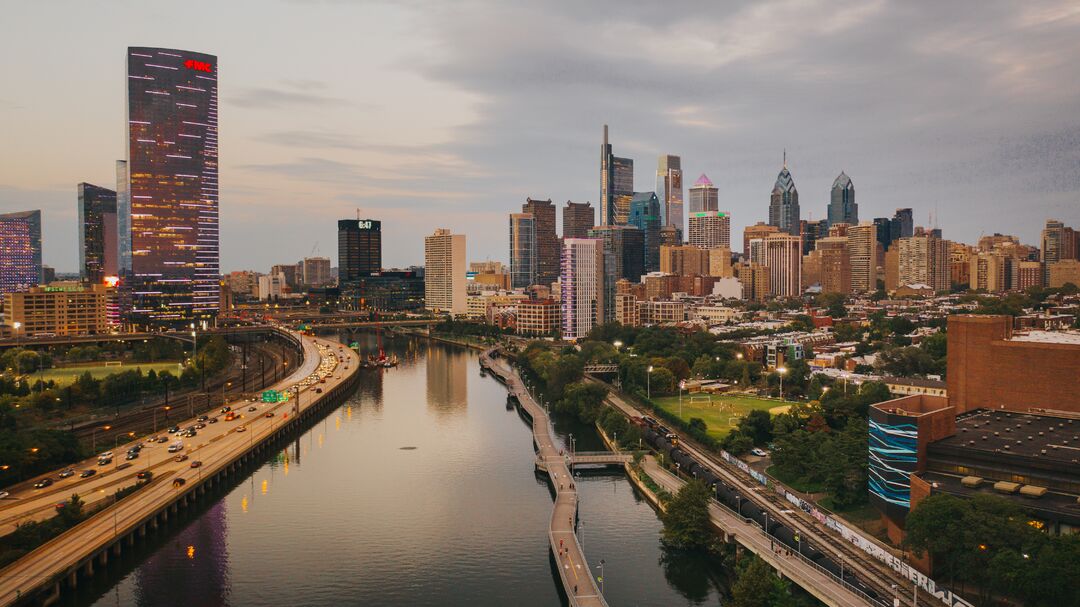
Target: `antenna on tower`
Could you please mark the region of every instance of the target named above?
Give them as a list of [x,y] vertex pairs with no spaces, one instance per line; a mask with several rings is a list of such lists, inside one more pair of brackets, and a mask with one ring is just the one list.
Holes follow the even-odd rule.
[[358,207],[356,210],[357,220],[359,221],[361,217],[360,210]]
[[783,150],[783,168],[787,169],[786,168],[786,146]]

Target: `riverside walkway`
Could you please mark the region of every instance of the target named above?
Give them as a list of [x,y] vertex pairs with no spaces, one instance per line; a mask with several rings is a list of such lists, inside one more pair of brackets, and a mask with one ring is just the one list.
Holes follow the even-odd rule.
[[532,419],[533,440],[538,452],[538,465],[550,475],[555,494],[554,508],[549,526],[549,541],[570,606],[581,607],[607,606],[607,602],[600,593],[593,575],[575,533],[578,496],[566,455],[555,445],[547,413],[530,395],[519,377],[505,360],[498,356],[496,350],[487,350],[481,356],[481,363],[484,368],[498,376]]

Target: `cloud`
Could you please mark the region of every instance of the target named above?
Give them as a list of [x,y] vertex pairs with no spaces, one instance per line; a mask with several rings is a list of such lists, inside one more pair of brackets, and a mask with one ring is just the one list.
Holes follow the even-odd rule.
[[227,98],[228,102],[241,108],[248,109],[280,109],[298,106],[323,107],[340,107],[354,104],[345,99],[296,90],[284,90],[266,87],[247,87],[238,93]]

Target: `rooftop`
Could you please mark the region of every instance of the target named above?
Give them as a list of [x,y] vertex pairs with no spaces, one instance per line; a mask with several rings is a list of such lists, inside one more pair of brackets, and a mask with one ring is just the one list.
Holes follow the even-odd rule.
[[980,452],[1038,458],[1042,460],[1071,464],[1080,463],[1080,419],[1018,412],[978,409],[956,417],[956,434],[932,444],[931,448],[961,449],[968,453]]
[[1080,332],[1072,331],[1026,331],[1028,332],[1014,334],[1011,341],[1016,341],[1055,344],[1075,345],[1080,346]]

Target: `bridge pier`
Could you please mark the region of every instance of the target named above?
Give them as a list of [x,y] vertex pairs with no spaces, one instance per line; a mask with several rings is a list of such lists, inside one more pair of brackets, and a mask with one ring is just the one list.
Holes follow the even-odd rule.
[[106,549],[99,554],[99,563],[101,567],[106,567],[108,563],[108,550]]
[[73,569],[70,573],[68,577],[68,581],[69,587],[73,590],[77,588],[78,584],[78,569]]
[[84,569],[84,573],[87,577],[91,577],[94,575],[94,571],[93,556],[85,562]]

